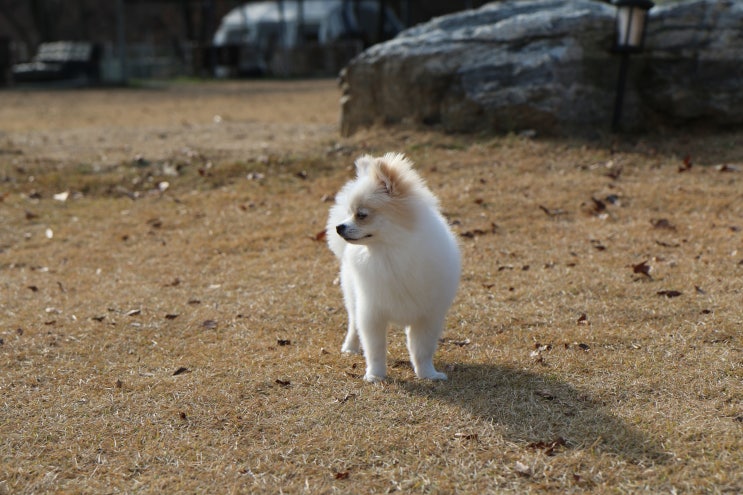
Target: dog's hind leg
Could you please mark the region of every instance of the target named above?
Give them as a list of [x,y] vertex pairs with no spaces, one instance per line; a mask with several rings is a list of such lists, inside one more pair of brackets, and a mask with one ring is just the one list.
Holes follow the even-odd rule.
[[348,329],[341,351],[347,354],[360,354],[360,342],[357,331],[354,324],[349,315],[349,322]]
[[418,378],[437,380],[447,380],[447,375],[436,370],[433,364],[433,356],[436,350],[439,339],[443,333],[443,320],[425,320],[416,323],[406,328],[407,342],[412,364]]

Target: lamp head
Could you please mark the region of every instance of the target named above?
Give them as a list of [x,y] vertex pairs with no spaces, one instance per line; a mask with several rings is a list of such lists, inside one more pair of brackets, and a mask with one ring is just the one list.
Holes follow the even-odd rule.
[[643,48],[646,28],[647,13],[655,4],[649,0],[613,0],[611,3],[617,7],[616,27],[617,35],[615,47],[615,51],[624,52],[641,52]]

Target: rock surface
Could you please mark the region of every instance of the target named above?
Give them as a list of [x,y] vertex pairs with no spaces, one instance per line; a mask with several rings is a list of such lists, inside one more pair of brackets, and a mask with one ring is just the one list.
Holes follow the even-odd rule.
[[647,52],[644,58],[644,70],[635,84],[640,90],[642,100],[658,114],[656,118],[676,123],[690,122],[700,120],[711,123],[725,125],[743,123],[743,0],[697,0],[689,2],[658,7],[652,10],[646,41]]
[[[396,39],[372,47],[353,60],[342,73],[343,88],[341,130],[346,135],[371,124],[404,122],[441,125],[447,131],[468,132],[484,130],[515,131],[530,129],[553,135],[609,129],[614,103],[619,61],[611,51],[614,35],[615,7],[592,0],[510,0],[443,17],[404,31]],[[645,53],[632,57],[623,110],[623,124],[629,128],[640,128],[644,125],[704,119],[714,123],[743,123],[743,36],[739,27],[743,24],[743,0],[698,0],[652,9]]]

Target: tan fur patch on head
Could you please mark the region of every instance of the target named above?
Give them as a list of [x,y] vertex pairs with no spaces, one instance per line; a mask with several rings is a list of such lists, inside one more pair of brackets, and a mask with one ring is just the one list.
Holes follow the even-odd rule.
[[411,203],[411,197],[417,184],[415,172],[410,167],[410,163],[401,155],[388,154],[383,157],[377,158],[371,172],[376,180],[384,190],[384,195],[387,199],[378,206],[378,210],[382,213],[393,219],[399,224],[407,228],[413,228],[415,220],[415,211]]
[[416,174],[410,167],[410,163],[401,155],[388,154],[383,157],[377,158],[373,172],[376,178],[385,188],[390,197],[399,198],[407,196],[411,194],[416,185]]
[[356,166],[358,177],[367,177],[375,189],[361,194],[354,202],[354,211],[359,207],[363,206],[368,208],[376,214],[382,214],[408,229],[414,229],[418,209],[424,204],[432,208],[438,208],[438,202],[425,185],[424,181],[412,167],[412,163],[402,153],[388,153],[381,157],[361,156],[356,161]]
[[398,197],[405,196],[410,193],[410,188],[404,179],[403,173],[397,168],[392,166],[387,162],[382,159],[378,163],[377,176],[378,180],[384,185],[388,193],[392,197]]

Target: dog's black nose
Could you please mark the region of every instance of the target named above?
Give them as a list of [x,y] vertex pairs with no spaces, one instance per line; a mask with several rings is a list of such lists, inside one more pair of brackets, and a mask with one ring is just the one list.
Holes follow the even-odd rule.
[[343,237],[346,230],[346,226],[345,224],[341,224],[336,227],[336,232],[342,237]]

